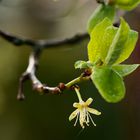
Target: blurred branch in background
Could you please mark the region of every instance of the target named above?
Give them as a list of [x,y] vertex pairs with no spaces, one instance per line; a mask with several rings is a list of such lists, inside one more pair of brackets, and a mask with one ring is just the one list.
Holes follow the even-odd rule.
[[59,46],[65,45],[78,43],[79,42],[83,40],[84,39],[89,38],[89,35],[86,33],[74,35],[73,37],[69,38],[53,40],[33,40],[20,38],[5,32],[1,30],[0,31],[0,36],[4,39],[13,44],[17,46],[27,45],[32,47],[33,49],[38,48],[40,49]]

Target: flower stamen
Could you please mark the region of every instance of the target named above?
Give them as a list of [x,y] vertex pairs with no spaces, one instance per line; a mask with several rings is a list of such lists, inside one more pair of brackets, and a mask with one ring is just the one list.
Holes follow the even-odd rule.
[[90,119],[93,125],[96,126],[96,125],[93,120],[89,112],[87,112]]
[[77,123],[79,118],[80,113],[78,113],[76,117],[76,121],[75,121],[74,125],[75,127]]

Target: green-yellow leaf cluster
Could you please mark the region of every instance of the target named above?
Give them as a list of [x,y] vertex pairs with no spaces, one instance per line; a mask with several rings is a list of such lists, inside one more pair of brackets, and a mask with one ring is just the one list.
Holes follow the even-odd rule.
[[126,21],[122,18],[121,17],[121,22],[119,27],[118,28],[113,26],[112,21],[108,18],[104,18],[100,23],[96,24],[90,33],[90,40],[88,44],[88,55],[89,61],[80,61],[76,62],[75,67],[76,68],[89,68],[92,70],[91,79],[92,81],[95,85],[102,97],[108,102],[115,103],[121,100],[125,95],[125,86],[123,81],[123,77],[126,76],[134,71],[139,65],[139,64],[128,65],[124,64],[119,64],[121,63],[127,59],[131,54],[135,47],[138,37],[138,33],[135,31],[131,30],[129,26]]

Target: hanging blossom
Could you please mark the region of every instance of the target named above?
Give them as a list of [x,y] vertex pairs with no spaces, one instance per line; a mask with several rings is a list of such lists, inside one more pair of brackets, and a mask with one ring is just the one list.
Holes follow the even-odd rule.
[[75,88],[75,90],[77,94],[79,101],[79,103],[75,103],[74,102],[73,107],[77,108],[74,112],[73,111],[69,117],[69,121],[73,120],[76,116],[76,120],[74,125],[75,127],[78,121],[79,118],[79,122],[82,128],[85,128],[84,124],[85,126],[85,123],[88,127],[89,125],[90,119],[92,123],[95,127],[96,125],[93,120],[90,114],[90,113],[96,115],[102,115],[100,114],[102,113],[97,110],[89,107],[90,103],[91,104],[93,100],[94,99],[90,98],[85,102],[83,101],[80,94],[79,89]]

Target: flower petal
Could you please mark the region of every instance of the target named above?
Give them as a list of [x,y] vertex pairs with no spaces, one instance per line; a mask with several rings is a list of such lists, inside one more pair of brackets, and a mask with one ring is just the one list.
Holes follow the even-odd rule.
[[87,111],[93,114],[97,115],[101,115],[101,111],[100,113],[98,110],[91,108],[87,107]]
[[79,118],[80,113],[78,113],[75,121],[74,125],[75,127],[77,123]]
[[75,118],[78,114],[79,110],[77,109],[74,111],[73,111],[69,117],[69,121],[70,121]]
[[81,106],[79,103],[73,103],[73,107],[78,108]]
[[88,100],[84,103],[88,106],[92,103],[93,99],[91,98],[87,99]]

